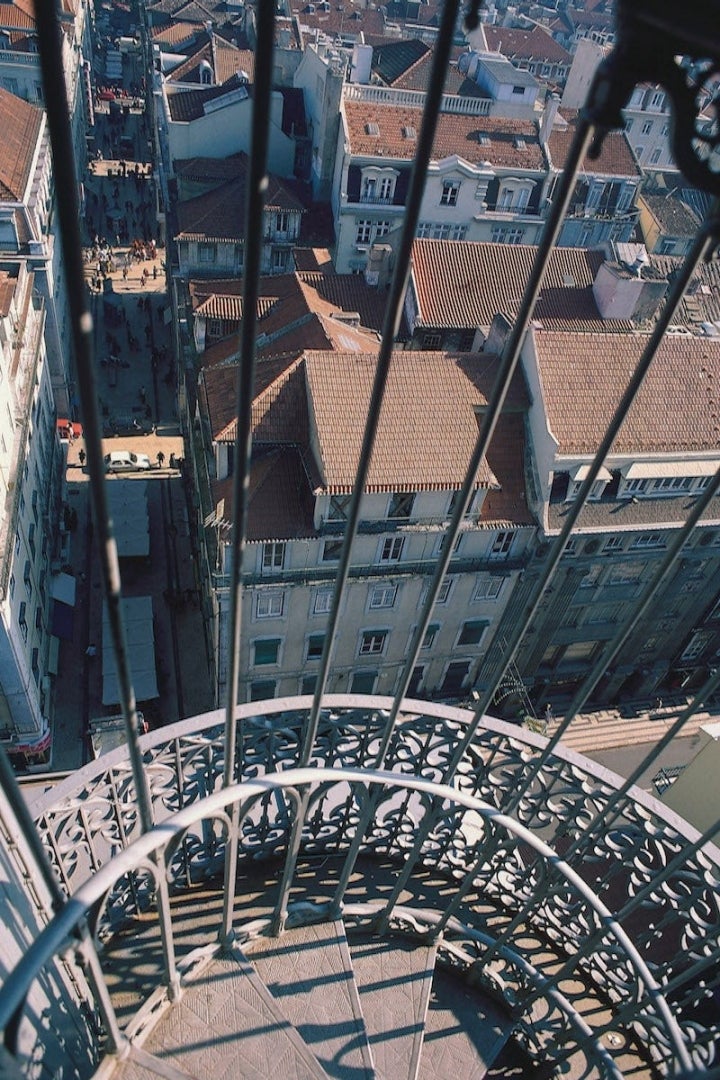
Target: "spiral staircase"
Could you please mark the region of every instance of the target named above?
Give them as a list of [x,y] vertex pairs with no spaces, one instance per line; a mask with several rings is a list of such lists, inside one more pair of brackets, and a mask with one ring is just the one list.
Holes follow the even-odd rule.
[[[487,716],[465,747],[474,715],[461,709],[407,700],[393,730],[384,771],[373,768],[379,744],[387,734],[389,699],[337,695],[323,711],[310,767],[298,765],[311,699],[281,699],[237,707],[243,736],[238,785],[224,786],[224,717],[214,712],[144,736],[139,743],[156,825],[143,832],[126,748],[107,754],[35,801],[30,809],[41,845],[51,856],[63,903],[36,887],[34,908],[5,926],[6,963],[14,969],[0,992],[0,1022],[20,1075],[36,1075],[42,1062],[57,1078],[318,1077],[406,1077],[494,1076],[643,1077],[716,1075],[720,1040],[720,851],[652,798],[567,749],[542,759],[547,739]],[[17,845],[13,861],[19,881],[33,878],[32,855]],[[459,766],[448,780],[447,763],[460,749]],[[0,817],[6,837],[13,827],[4,808]]]

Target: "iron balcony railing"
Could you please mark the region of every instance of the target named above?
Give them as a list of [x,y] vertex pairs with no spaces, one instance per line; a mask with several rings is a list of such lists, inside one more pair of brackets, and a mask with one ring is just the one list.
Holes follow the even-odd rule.
[[[696,126],[697,86],[676,63],[678,53],[709,59],[704,75],[720,63],[719,4],[693,0],[678,14],[669,1],[618,3],[616,48],[598,69],[555,192],[518,314],[499,360],[497,377],[393,699],[330,698],[326,689],[385,387],[406,289],[412,247],[449,63],[460,4],[447,0],[442,11],[374,380],[314,698],[237,706],[247,545],[257,302],[263,243],[261,232],[275,27],[275,4],[259,2],[250,165],[247,184],[245,273],[233,506],[227,696],[224,712],[141,738],[121,615],[118,557],[107,510],[92,357],[92,321],[86,296],[57,14],[51,0],[37,0],[36,10],[98,547],[126,730],[126,745],[65,783],[31,816],[0,752],[4,814],[18,824],[3,837],[19,881],[26,883],[42,929],[0,990],[0,1020],[7,1052],[26,1063],[41,1055],[48,1028],[39,1001],[58,999],[74,1019],[76,1034],[63,1044],[76,1074],[87,1075],[97,1063],[96,1046],[118,1053],[128,1040],[118,1021],[102,964],[120,919],[136,911],[156,913],[164,960],[158,995],[172,1003],[182,992],[170,893],[213,875],[222,875],[222,910],[214,935],[220,948],[237,932],[281,934],[290,920],[309,917],[357,916],[378,933],[407,922],[445,948],[516,1009],[518,1036],[535,1060],[557,1068],[578,1052],[604,1077],[620,1073],[601,1039],[620,1030],[633,1041],[633,1073],[649,1066],[670,1077],[717,1074],[720,976],[720,856],[711,841],[720,823],[699,835],[634,788],[645,761],[624,782],[562,750],[561,737],[670,578],[687,540],[720,486],[719,471],[671,539],[630,620],[603,645],[551,739],[515,730],[486,716],[495,694],[512,675],[519,645],[549,586],[589,494],[698,263],[716,249],[720,226],[715,203],[671,289],[583,483],[505,640],[501,656],[471,714],[405,699],[475,483],[510,386],[544,276],[586,153],[597,155],[606,131],[622,126],[622,110],[637,82],[661,82],[674,101],[674,155],[689,181],[716,195],[720,186],[712,168],[717,136]],[[244,925],[236,910],[238,878],[248,862],[273,858],[281,865],[261,927]],[[319,855],[334,862],[333,889],[311,899],[297,886],[306,858]],[[720,684],[716,670],[659,740],[651,760],[679,734],[695,710]],[[379,897],[369,876],[355,905],[356,882],[369,854],[390,864],[393,886]],[[418,869],[431,865],[452,885],[441,901],[412,892]],[[582,1012],[581,998],[593,988],[603,999],[593,1025]],[[477,3],[466,18],[477,24]]]

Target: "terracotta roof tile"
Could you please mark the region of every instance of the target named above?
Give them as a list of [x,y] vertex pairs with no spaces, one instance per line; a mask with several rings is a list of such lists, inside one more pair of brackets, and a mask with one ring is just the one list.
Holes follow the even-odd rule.
[[547,32],[539,27],[534,27],[530,30],[500,26],[484,25],[484,31],[489,50],[499,52],[511,60],[535,60],[551,63],[572,64],[572,55],[565,49]]
[[[294,447],[264,448],[253,454],[249,481],[248,540],[254,542],[308,538],[316,535],[314,524],[314,499],[310,481],[300,452]],[[222,481],[214,481],[212,487],[215,504],[222,498],[225,502],[224,518],[230,522],[233,518],[233,481],[230,477]]]
[[[233,180],[199,196],[179,202],[177,206],[177,216],[179,228],[176,240],[230,241],[243,239],[245,226],[245,188],[246,174],[243,165],[239,162],[240,175]],[[268,178],[268,188],[265,206],[266,210],[304,211],[302,204],[280,179],[270,174]]]
[[[472,164],[480,164],[488,159],[494,166],[543,171],[545,163],[536,128],[533,122],[493,117],[481,117],[439,113],[432,157],[435,162],[456,154]],[[379,156],[402,160],[413,160],[416,150],[416,144],[403,136],[403,127],[412,127],[420,131],[422,117],[422,109],[345,100],[343,104],[347,121],[350,149],[353,155],[374,157]],[[378,124],[379,135],[368,134],[367,124]],[[525,147],[521,150],[515,145],[518,138],[525,140]],[[480,135],[490,140],[480,144]]]
[[19,98],[4,89],[0,89],[0,129],[5,132],[0,153],[0,199],[8,201],[24,201],[35,157],[36,150],[43,122],[43,110]]
[[13,3],[0,3],[0,27],[6,29],[31,29],[35,27],[36,21],[33,13],[27,10],[23,10],[23,6]]
[[[720,340],[666,335],[652,363],[643,384],[612,448],[612,453],[673,453],[715,450],[720,444]],[[639,334],[582,334],[535,330],[534,338],[549,427],[558,444],[559,455],[594,454],[648,338]]]
[[[599,157],[592,161],[586,156],[579,171],[591,174],[632,177],[642,176],[642,172],[632,152],[624,130],[609,132],[604,139]],[[567,128],[554,127],[548,138],[548,146],[553,165],[557,168],[563,168],[575,133],[577,114],[565,112],[561,114],[568,122]]]
[[[460,486],[478,434],[478,413],[487,403],[487,396],[494,377],[495,359],[428,352],[396,352],[391,360],[386,391],[368,477],[367,491],[452,489]],[[375,356],[335,353],[305,353],[309,396],[317,437],[324,487],[332,493],[348,493],[353,485],[377,361]],[[481,463],[476,486],[487,487],[497,482],[486,462]]]
[[[512,317],[517,312],[524,282],[528,277],[537,249],[533,246],[418,239],[413,243],[412,278],[418,302],[418,326],[442,329],[468,329],[490,325],[498,310]],[[535,320],[554,329],[619,330],[632,328],[632,323],[618,320],[602,320],[593,297],[592,284],[603,259],[601,252],[575,248],[555,248],[552,254],[534,316]],[[447,282],[453,282],[452,290],[445,287]]]
[[175,22],[164,26],[152,27],[151,32],[153,43],[157,43],[171,45],[177,45],[191,42],[198,33],[198,29],[197,24],[185,22]]

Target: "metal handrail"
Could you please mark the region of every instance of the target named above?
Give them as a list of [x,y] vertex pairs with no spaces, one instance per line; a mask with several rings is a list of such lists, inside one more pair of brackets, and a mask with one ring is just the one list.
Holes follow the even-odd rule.
[[[307,807],[308,801],[297,794],[335,783],[398,789],[428,796],[435,802],[439,801],[475,814],[529,847],[559,874],[576,895],[591,909],[596,921],[615,941],[630,964],[637,980],[640,1000],[650,1001],[682,1068],[689,1069],[692,1063],[679,1026],[647,964],[611,912],[579,874],[560,857],[557,852],[527,828],[492,805],[451,786],[380,770],[309,768],[305,767],[223,788],[184,808],[165,821],[146,832],[102,867],[78,889],[29,947],[0,991],[0,1028],[5,1029],[22,1005],[37,974],[67,943],[75,928],[94,906],[99,904],[121,877],[141,869],[150,870],[158,879],[165,851],[177,844],[188,829],[210,818],[223,820],[229,831],[232,817],[237,820],[242,812],[242,807],[263,796],[278,792],[289,792],[299,806]],[[289,848],[287,858],[295,855]]]

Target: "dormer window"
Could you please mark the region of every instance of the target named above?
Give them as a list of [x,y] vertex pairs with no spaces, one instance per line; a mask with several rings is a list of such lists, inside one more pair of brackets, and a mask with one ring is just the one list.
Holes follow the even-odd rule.
[[415,493],[411,492],[394,492],[391,497],[387,516],[391,519],[409,519],[412,513],[415,497]]
[[392,202],[395,191],[395,186],[398,174],[395,170],[371,168],[363,169],[361,185],[361,201],[367,203],[377,203],[386,204]]
[[379,136],[380,132],[379,125],[373,121],[365,124],[365,131],[367,135],[374,136]]
[[621,482],[619,493],[621,497],[669,497],[702,491],[708,484],[720,465],[719,460],[689,461],[676,461],[635,462],[625,466],[621,471]]
[[[566,501],[572,501],[578,494],[590,470],[590,465],[580,465],[570,472]],[[612,480],[612,475],[606,468],[602,467],[599,472],[597,477],[592,486],[587,500],[599,500],[602,496],[608,483]]]

